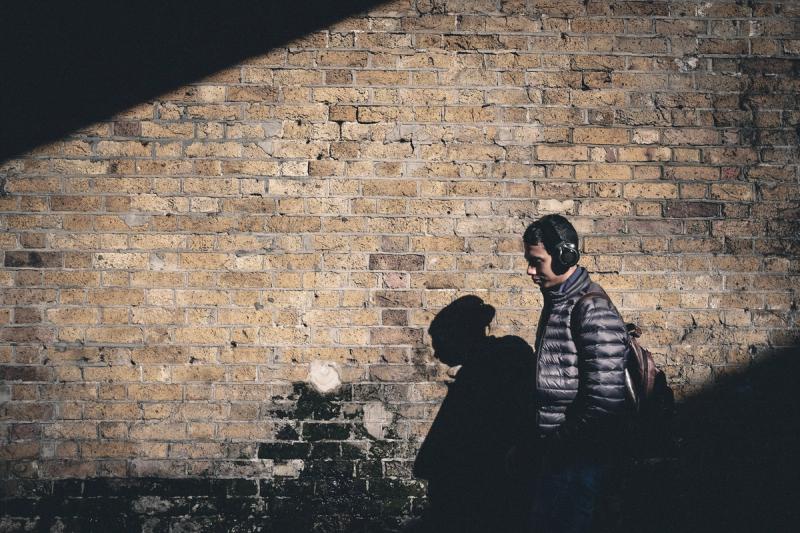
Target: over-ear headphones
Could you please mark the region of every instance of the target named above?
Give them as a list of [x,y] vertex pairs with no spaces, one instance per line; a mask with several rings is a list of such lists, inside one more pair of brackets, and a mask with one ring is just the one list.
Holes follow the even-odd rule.
[[557,224],[551,219],[547,218],[547,225],[552,234],[558,238],[558,242],[554,247],[554,253],[551,253],[556,263],[555,274],[561,274],[577,264],[580,258],[580,254],[576,244],[566,240],[564,236],[559,230]]
[[580,252],[578,251],[577,246],[573,243],[562,240],[555,246],[556,254],[555,259],[562,265],[565,270],[577,264],[580,258]]

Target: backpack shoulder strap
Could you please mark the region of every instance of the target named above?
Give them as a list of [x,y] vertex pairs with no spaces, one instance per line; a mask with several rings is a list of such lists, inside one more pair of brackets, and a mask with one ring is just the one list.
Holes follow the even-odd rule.
[[[598,297],[602,298],[608,301],[619,315],[619,311],[616,308],[608,295],[602,290],[591,290],[580,297],[575,303],[575,309],[591,298]],[[631,323],[625,323],[623,319],[625,326],[626,332],[630,338],[638,338],[641,334],[641,330],[638,325]]]
[[606,299],[610,298],[604,292],[596,291],[589,291],[581,296],[575,303],[576,306],[591,298],[596,297],[600,297]]
[[580,313],[576,313],[575,311],[580,309],[590,298],[599,297],[611,301],[606,294],[602,292],[594,290],[590,290],[590,291],[580,296],[573,306],[570,318],[570,330],[572,333],[574,339],[577,323]]
[[599,297],[606,300],[610,301],[608,295],[603,292],[596,290],[590,290],[590,291],[580,296],[573,306],[573,310],[580,309],[582,305],[589,300],[595,297]]
[[[582,295],[574,304],[573,310],[584,304],[588,300],[595,297],[599,297],[606,300],[613,308],[619,314],[609,296],[601,289],[600,290],[594,289]],[[626,338],[629,349],[635,350],[635,338],[640,336],[641,331],[636,324],[626,323],[622,320],[626,331]],[[570,318],[570,327],[574,337],[575,323],[578,317],[574,312]]]

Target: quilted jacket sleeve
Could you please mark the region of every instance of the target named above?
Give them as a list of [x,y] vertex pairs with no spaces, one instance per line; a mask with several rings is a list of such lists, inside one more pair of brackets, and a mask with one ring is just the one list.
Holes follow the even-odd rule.
[[557,446],[609,444],[607,432],[618,431],[617,423],[626,410],[624,367],[628,346],[625,325],[616,309],[606,296],[597,295],[581,299],[573,310],[572,331],[578,354],[579,388],[576,400],[567,411],[565,421],[553,435],[553,444]]

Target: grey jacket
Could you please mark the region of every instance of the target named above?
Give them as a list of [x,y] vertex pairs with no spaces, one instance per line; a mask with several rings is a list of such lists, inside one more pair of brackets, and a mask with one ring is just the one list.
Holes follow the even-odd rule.
[[[624,369],[628,346],[625,325],[616,309],[601,287],[592,281],[585,269],[580,269],[577,279],[562,293],[555,290],[543,290],[545,301],[540,318],[536,341],[535,414],[537,434],[548,443],[548,448],[565,453],[585,455],[606,455],[616,446],[628,408],[626,403]],[[602,293],[603,295],[580,298],[587,293]]]

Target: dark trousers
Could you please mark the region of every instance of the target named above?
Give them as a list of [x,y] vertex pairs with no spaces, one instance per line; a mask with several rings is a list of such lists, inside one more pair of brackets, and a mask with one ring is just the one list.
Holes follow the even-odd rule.
[[577,461],[553,465],[545,465],[534,481],[531,520],[531,531],[537,533],[587,533],[591,528],[595,501],[600,489],[602,480],[608,468],[606,464],[583,461]]

